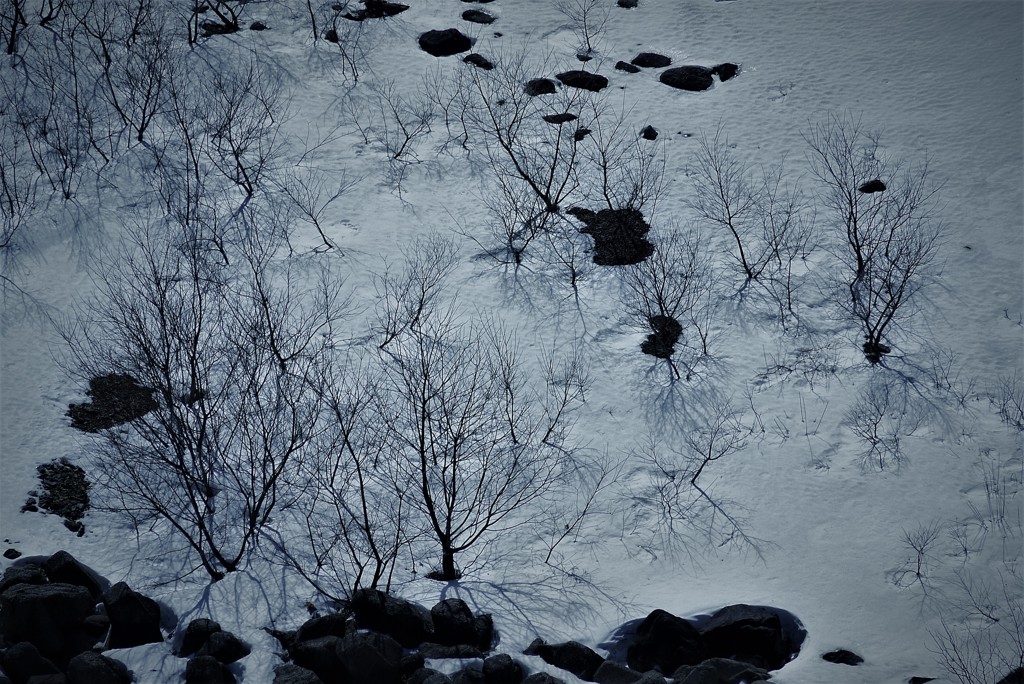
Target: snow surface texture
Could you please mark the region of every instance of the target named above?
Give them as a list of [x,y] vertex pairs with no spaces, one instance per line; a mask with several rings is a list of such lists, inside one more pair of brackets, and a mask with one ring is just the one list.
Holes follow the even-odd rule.
[[[430,606],[442,594],[464,596],[475,609],[494,612],[503,652],[517,654],[537,635],[552,641],[575,639],[596,647],[619,625],[659,607],[680,615],[706,614],[727,603],[774,605],[796,614],[809,632],[801,655],[774,676],[781,683],[904,681],[913,675],[943,677],[930,635],[963,599],[955,570],[992,584],[1006,577],[1011,596],[1021,600],[1021,586],[1006,572],[1021,562],[1021,435],[1001,423],[989,399],[1000,378],[1024,372],[1024,231],[1022,227],[1022,4],[1015,1],[774,1],[642,0],[635,11],[615,8],[596,51],[611,107],[625,106],[636,130],[653,124],[664,147],[666,186],[653,221],[683,220],[696,134],[722,126],[736,154],[759,164],[787,158],[791,169],[806,169],[803,132],[830,112],[851,113],[884,132],[885,151],[910,160],[928,159],[933,177],[946,182],[939,195],[945,235],[942,273],[905,351],[936,344],[950,349],[961,378],[976,381],[962,408],[951,395],[936,400],[945,421],[925,424],[902,440],[906,463],[883,472],[861,466],[863,444],[842,421],[852,401],[874,372],[859,353],[858,330],[837,322],[828,333],[837,348],[838,371],[808,381],[798,374],[763,376],[772,359],[806,343],[785,337],[768,317],[727,300],[720,316],[715,367],[690,383],[673,383],[665,364],[638,352],[643,336],[623,314],[615,274],[599,269],[581,285],[578,309],[561,282],[498,268],[467,240],[455,278],[459,300],[511,324],[526,347],[583,341],[594,381],[575,429],[592,448],[619,462],[640,446],[650,426],[666,435],[685,415],[691,400],[711,386],[742,404],[744,425],[758,426],[741,452],[708,467],[719,498],[732,501],[756,547],[674,549],[619,525],[616,516],[595,517],[575,541],[558,548],[572,576],[544,572],[542,550],[518,539],[461,582],[447,587],[423,578],[401,585],[401,594]],[[53,360],[61,345],[53,330],[18,306],[3,310],[0,388],[0,538],[29,557],[67,550],[114,582],[121,580],[174,608],[181,622],[208,615],[255,646],[243,663],[246,681],[271,681],[276,647],[262,627],[294,628],[306,618],[305,603],[317,597],[297,576],[259,561],[211,586],[201,572],[178,578],[192,566],[173,555],[162,555],[114,517],[91,511],[82,539],[68,532],[57,517],[19,513],[39,464],[61,456],[83,464],[89,437],[69,428],[67,404],[84,400],[84,387],[67,380]],[[331,207],[324,224],[353,291],[368,306],[373,293],[371,276],[421,232],[475,229],[486,221],[477,176],[457,156],[436,158],[425,143],[397,193],[383,152],[351,131],[321,163],[332,174],[343,168],[363,181]],[[457,19],[465,5],[455,0],[428,0],[393,18],[375,37],[362,85],[392,78],[399,89],[412,89],[439,61],[417,49],[416,35],[456,25],[477,38],[474,50],[485,55],[525,44],[553,52],[550,74],[577,67],[575,39],[564,17],[548,1],[500,0],[486,7],[500,19],[483,29]],[[83,185],[77,212],[54,201],[37,223],[39,235],[5,274],[57,313],[92,287],[85,267],[118,238],[118,213],[133,195],[132,179],[122,178],[117,192]],[[272,30],[211,37],[196,47],[213,57],[249,48],[282,69],[291,91],[292,127],[341,115],[346,91],[332,76],[333,46],[311,43],[302,14],[271,3],[251,6]],[[611,66],[646,50],[669,55],[675,65],[738,62],[742,74],[703,93],[678,92],[657,82],[657,69],[626,75]],[[109,653],[130,665],[140,682],[175,681],[185,665],[160,644]],[[897,581],[912,554],[903,534],[934,523],[943,529],[928,556],[928,585]],[[838,648],[850,649],[866,659],[858,668],[829,664],[819,654]],[[968,529],[973,551],[959,558],[950,530]],[[312,228],[292,238],[298,251],[314,249],[320,242]],[[996,484],[1001,512],[990,506]]]

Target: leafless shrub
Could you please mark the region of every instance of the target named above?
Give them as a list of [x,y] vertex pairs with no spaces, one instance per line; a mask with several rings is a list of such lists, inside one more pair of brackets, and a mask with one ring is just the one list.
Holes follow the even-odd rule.
[[614,113],[607,107],[592,102],[592,111],[588,119],[589,134],[583,139],[582,154],[585,166],[581,176],[584,196],[602,203],[610,209],[636,209],[651,217],[664,188],[665,160],[662,147],[659,143],[645,140],[638,136],[631,120],[632,110],[624,110]]
[[958,611],[960,616],[943,617],[941,627],[931,632],[937,658],[948,674],[961,684],[985,684],[998,681],[1012,681],[1005,678],[1024,669],[1024,607],[1019,590],[1021,578],[1010,570],[1001,576],[1001,587],[997,590],[961,576],[965,599]]
[[279,269],[272,260],[273,250],[257,243],[249,244],[232,270],[209,262],[193,243],[170,238],[165,227],[144,222],[128,231],[125,247],[96,269],[97,293],[61,331],[71,353],[67,364],[72,375],[83,380],[108,373],[128,374],[152,391],[157,408],[123,427],[104,430],[91,447],[106,508],[124,515],[138,527],[147,526],[185,541],[199,564],[214,580],[237,569],[256,544],[262,528],[281,509],[294,502],[304,487],[296,466],[312,454],[324,425],[324,367],[341,307],[338,285],[324,280],[313,286],[289,264]]
[[1019,431],[1024,431],[1024,384],[1016,370],[1012,375],[1004,376],[998,381],[995,393],[995,403],[999,415],[1003,422]]
[[889,377],[876,375],[872,377],[859,393],[845,416],[845,422],[857,437],[864,441],[868,447],[863,456],[864,462],[881,470],[890,466],[899,467],[904,459],[901,443],[902,436],[907,433],[907,424],[910,420],[907,386]]
[[866,359],[875,364],[891,350],[886,340],[916,313],[919,302],[918,292],[933,279],[938,269],[941,228],[928,211],[937,190],[932,186],[927,163],[915,168],[882,152],[879,134],[865,130],[860,121],[832,114],[806,134],[812,171],[824,190],[820,198],[826,209],[826,219],[834,228],[843,244],[839,257],[843,266],[845,296],[837,298],[840,305],[862,328]]
[[555,8],[569,20],[573,31],[579,42],[576,53],[590,56],[596,51],[605,32],[610,15],[611,5],[607,0],[556,0]]
[[939,539],[942,531],[942,526],[937,522],[933,522],[927,525],[921,524],[915,529],[909,531],[904,528],[902,539],[904,546],[911,554],[904,564],[894,572],[892,578],[895,585],[902,587],[909,587],[916,583],[927,591],[929,586],[930,580],[931,565],[935,560],[933,548]]
[[[654,254],[642,262],[624,268],[622,272],[623,300],[627,310],[640,326],[657,331],[655,324],[657,320],[670,319],[676,321],[682,329],[679,342],[688,353],[683,355],[682,362],[687,369],[688,379],[692,371],[692,361],[689,356],[708,356],[712,321],[717,300],[714,290],[714,274],[706,244],[700,232],[691,228],[674,227],[662,232]],[[676,376],[681,376],[674,360],[681,357],[671,354],[666,357]]]

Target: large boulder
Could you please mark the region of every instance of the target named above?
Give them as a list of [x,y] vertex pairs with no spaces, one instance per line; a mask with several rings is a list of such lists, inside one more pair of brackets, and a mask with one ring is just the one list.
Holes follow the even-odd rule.
[[523,681],[522,684],[564,684],[564,681],[544,672],[539,672],[528,675]]
[[350,630],[350,614],[344,613],[334,613],[312,618],[299,627],[294,636],[294,641],[304,641],[325,636],[331,636],[344,637]]
[[357,632],[340,639],[336,649],[348,682],[364,682],[378,684],[399,684],[401,677],[401,663],[404,652],[400,644],[386,635],[362,632]]
[[469,51],[472,46],[472,40],[457,29],[452,28],[448,29],[427,31],[419,36],[419,44],[421,49],[431,55],[437,57],[449,56]]
[[273,684],[323,684],[323,680],[318,677],[314,671],[292,664],[288,663],[275,668]]
[[488,25],[492,23],[496,20],[496,17],[485,11],[477,9],[471,9],[463,12],[462,15],[463,20],[473,23]]
[[56,583],[44,585],[20,584],[9,587],[0,597],[0,630],[9,644],[27,641],[35,645],[43,655],[61,665],[75,655],[89,648],[94,642],[84,631],[82,624],[85,618],[94,611],[95,602],[87,589],[76,585]]
[[483,660],[482,671],[487,684],[520,684],[525,675],[522,665],[506,654],[496,654]]
[[9,588],[18,584],[27,584],[42,585],[47,583],[48,579],[46,574],[41,566],[33,564],[18,566],[12,566],[7,568],[0,579],[0,594],[2,594]]
[[608,79],[602,75],[581,70],[572,70],[557,74],[556,78],[567,86],[577,88],[594,92],[598,92],[608,86]]
[[477,637],[474,614],[468,605],[460,598],[446,598],[435,605],[429,610],[434,629],[434,641],[439,644],[446,645],[466,644],[477,645]]
[[202,647],[198,650],[198,655],[207,655],[213,657],[220,662],[227,665],[235,662],[248,655],[251,651],[251,647],[232,633],[224,631],[218,631],[211,634]]
[[36,647],[30,642],[20,642],[4,651],[2,659],[3,669],[15,684],[25,684],[31,677],[44,675],[59,674],[60,670],[54,663],[42,655]]
[[293,662],[300,667],[313,671],[326,682],[331,682],[341,669],[341,661],[337,651],[342,638],[335,636],[325,636],[302,641],[294,642],[289,650],[289,654]]
[[126,665],[121,662],[98,653],[87,651],[76,656],[69,661],[66,674],[67,674],[68,684],[131,684],[132,676]]
[[50,582],[70,584],[81,586],[87,589],[94,599],[98,600],[104,589],[104,580],[96,573],[80,563],[68,552],[62,550],[53,554],[43,562],[42,568]]
[[770,672],[746,663],[720,658],[713,658],[704,661],[695,666],[682,666],[672,674],[672,679],[678,684],[745,684],[770,679]]
[[426,641],[436,641],[431,612],[421,605],[390,595],[375,589],[360,589],[353,593],[351,604],[357,622],[365,628],[389,635],[395,639],[404,647],[413,648]]
[[713,73],[710,68],[697,65],[686,65],[665,70],[658,79],[664,84],[674,88],[695,92],[707,90],[713,85]]
[[224,665],[211,656],[204,656],[200,655],[189,660],[186,666],[185,677],[185,684],[236,684],[236,679],[232,672]]
[[102,595],[102,600],[111,624],[108,647],[113,649],[126,648],[163,641],[163,635],[160,630],[160,609],[156,601],[134,591],[125,582],[119,582]]
[[770,670],[779,669],[791,659],[792,647],[784,631],[780,614],[773,608],[738,604],[725,607],[713,614],[700,631],[706,657],[727,658],[752,664]]
[[642,673],[630,669],[625,666],[610,660],[606,660],[597,670],[594,675],[594,681],[600,684],[634,684],[642,678]]
[[182,657],[187,657],[196,653],[204,646],[211,635],[222,631],[220,624],[210,619],[204,618],[198,618],[189,622],[185,630],[181,640],[181,644],[178,650],[178,655]]
[[634,639],[627,652],[627,663],[631,669],[641,672],[656,669],[666,675],[673,673],[682,665],[697,665],[702,659],[701,635],[690,622],[658,608],[648,615],[638,627]]
[[580,679],[588,681],[594,681],[594,676],[596,672],[604,662],[604,658],[588,647],[576,641],[570,641],[557,644],[547,644],[541,639],[537,639],[523,652],[530,655],[537,655],[547,663],[571,673]]

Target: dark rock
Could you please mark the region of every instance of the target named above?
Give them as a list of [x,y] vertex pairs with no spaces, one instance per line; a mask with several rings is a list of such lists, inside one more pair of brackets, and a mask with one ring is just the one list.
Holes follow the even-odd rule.
[[480,669],[472,667],[467,667],[454,673],[450,678],[451,684],[486,684],[485,677]]
[[405,647],[412,648],[426,641],[439,641],[434,635],[435,629],[430,611],[421,605],[392,596],[375,589],[359,589],[353,593],[351,606],[357,621],[362,627],[390,635]]
[[209,655],[225,665],[233,663],[248,655],[251,651],[251,647],[232,633],[224,631],[219,631],[211,633],[197,655]]
[[292,660],[296,665],[313,671],[326,682],[331,682],[341,669],[342,665],[337,649],[341,641],[341,637],[331,636],[325,636],[294,643],[289,650],[289,654]]
[[0,595],[0,631],[8,643],[30,642],[46,657],[61,666],[72,657],[89,648],[94,642],[84,638],[80,632],[82,621],[94,610],[95,602],[87,590],[80,586],[56,583],[41,585],[23,583],[11,586]]
[[717,75],[722,82],[728,81],[734,77],[739,73],[740,69],[739,65],[732,63],[721,63],[711,68],[713,74]]
[[567,113],[562,113],[545,115],[542,117],[545,122],[555,125],[561,125],[575,120],[579,117],[571,113],[565,112]]
[[564,681],[544,672],[537,672],[528,676],[523,680],[522,684],[564,684]]
[[8,548],[3,552],[3,557],[9,560],[14,560],[20,557],[22,554],[21,552],[13,548]]
[[682,334],[682,326],[674,317],[661,315],[655,315],[648,319],[652,331],[641,345],[641,352],[658,358],[669,359],[673,355],[675,346]]
[[339,43],[339,35],[335,29],[327,29],[323,35],[323,39],[329,42],[334,43]]
[[471,9],[463,12],[461,16],[465,20],[472,23],[483,24],[485,25],[493,23],[496,19],[496,17],[485,11],[476,9]]
[[474,622],[474,628],[476,636],[475,644],[481,651],[486,652],[490,651],[494,642],[495,632],[492,614],[484,613],[475,617]]
[[427,31],[419,36],[419,44],[421,49],[431,55],[437,57],[449,56],[468,51],[472,46],[472,40],[456,28],[448,29]]
[[369,19],[381,19],[397,15],[409,9],[409,5],[389,2],[382,0],[364,0],[365,8],[360,10],[349,10],[343,16],[347,19],[354,21],[363,21]]
[[87,651],[76,656],[69,661],[66,674],[69,684],[131,684],[132,680],[131,674],[127,667],[121,662],[98,653]]
[[641,672],[656,669],[667,675],[676,671],[682,665],[697,665],[702,659],[701,635],[690,622],[657,608],[638,626],[634,639],[627,652],[627,663],[631,669]]
[[2,594],[10,587],[20,584],[26,584],[41,585],[46,584],[48,580],[46,575],[41,566],[33,564],[18,566],[12,566],[6,569],[0,581],[0,594]]
[[461,0],[464,2],[469,3],[482,4],[486,4],[494,1],[492,0]]
[[479,53],[473,53],[463,58],[464,62],[485,70],[491,70],[495,67],[493,63]]
[[80,522],[65,518],[62,522],[65,527],[70,531],[76,534],[76,536],[81,537],[85,535],[85,526]]
[[850,666],[857,666],[865,661],[862,657],[848,650],[842,649],[838,649],[822,654],[821,658],[826,661],[837,664],[842,664]]
[[674,88],[690,91],[705,91],[713,85],[712,70],[706,67],[695,65],[687,65],[669,69],[663,72],[659,78],[661,82]]
[[[402,646],[396,641],[383,634],[357,632],[341,639],[337,646],[337,655],[341,662],[348,682],[372,682],[376,684],[399,684],[401,677],[400,665],[403,654]],[[321,678],[327,679],[319,672]]]
[[858,187],[858,191],[865,194],[869,194],[886,191],[887,187],[886,185],[881,179],[873,179],[862,184]]
[[253,31],[263,31],[269,28],[266,24],[260,21],[255,21],[250,24],[249,29]]
[[651,125],[647,125],[642,129],[640,134],[643,139],[650,140],[652,141],[657,139],[658,135],[658,131]]
[[639,0],[617,0],[617,5],[622,8],[630,9],[637,8]]
[[598,212],[574,207],[568,212],[580,219],[586,225],[579,232],[592,235],[595,242],[594,263],[601,265],[623,265],[639,263],[654,253],[654,247],[645,237],[651,227],[644,221],[641,211],[633,209],[603,209]]
[[520,684],[524,676],[523,666],[506,654],[497,654],[484,659],[482,669],[483,674],[487,684]]
[[573,135],[574,142],[580,142],[585,139],[588,135],[592,133],[591,129],[583,127],[576,129]]
[[312,618],[303,624],[294,634],[294,641],[304,641],[325,636],[333,636],[342,637],[349,633],[351,615],[346,612],[340,613],[331,613],[323,616]]
[[103,594],[102,600],[111,623],[111,628],[108,645],[111,649],[132,647],[150,643],[158,643],[164,640],[160,628],[160,609],[156,601],[140,594],[129,588],[126,583],[120,581]]
[[576,641],[572,641],[556,644],[548,644],[538,638],[532,642],[523,653],[529,655],[537,655],[547,663],[571,673],[583,680],[593,681],[594,674],[605,659],[588,647]]
[[[92,401],[80,404],[70,404],[66,415],[70,416],[72,427],[87,432],[97,432],[136,419],[157,408],[158,404],[153,398],[154,389],[142,386],[133,376],[125,374],[111,374],[92,378],[89,382],[90,389],[86,392]],[[210,24],[204,23],[203,27],[207,34],[232,32],[221,30],[209,31]],[[215,28],[223,26],[219,24],[211,24]],[[239,27],[235,25],[232,30],[237,31]]]
[[428,642],[420,645],[418,649],[420,654],[425,658],[432,659],[459,659],[480,658],[484,655],[478,648],[466,644],[448,645],[442,645]]
[[67,676],[63,673],[53,674],[37,675],[30,678],[25,684],[68,684]]
[[576,56],[578,61],[585,63],[590,61],[594,58],[591,54],[585,53],[578,53]]
[[623,665],[610,660],[605,660],[595,673],[593,680],[599,684],[633,684],[642,678],[642,673],[634,671]]
[[236,679],[232,672],[224,665],[211,656],[199,655],[188,661],[185,672],[185,684],[236,684]]
[[2,660],[3,669],[15,684],[27,682],[30,677],[42,675],[60,674],[60,669],[52,662],[41,654],[39,650],[31,643],[26,641],[17,643],[4,651]]
[[273,684],[323,684],[323,680],[318,677],[314,671],[289,663],[275,668]]
[[712,615],[700,631],[706,657],[727,658],[753,664],[769,670],[779,669],[791,659],[791,648],[782,626],[780,614],[771,608],[738,604],[723,608]]
[[927,684],[927,682],[934,681],[935,678],[917,676],[913,676],[908,679],[908,684]]
[[640,68],[630,63],[621,60],[616,63],[614,68],[617,70],[629,73],[638,73],[642,70]]
[[[430,668],[423,667],[410,674],[405,680],[405,684],[424,684],[428,681],[444,681],[450,683],[450,679],[442,673]],[[445,680],[434,680],[433,678],[438,675]]]
[[82,628],[95,642],[105,641],[105,637],[110,627],[109,617],[105,614],[101,613],[97,613],[86,617],[83,621]]
[[76,522],[83,517],[89,506],[88,490],[90,485],[82,468],[69,462],[65,457],[37,466],[37,472],[41,485],[42,492],[39,497],[39,506],[45,510]]
[[439,602],[430,609],[430,614],[434,628],[434,642],[443,645],[452,645],[461,644],[476,645],[478,641],[474,615],[469,606],[460,598],[448,598]]
[[658,53],[648,52],[644,52],[639,54],[631,60],[632,64],[638,67],[649,68],[663,68],[669,66],[672,62],[671,58]]
[[996,684],[1024,684],[1024,667],[1018,667],[998,681]]
[[682,666],[673,673],[672,678],[677,684],[743,684],[765,680],[771,677],[770,672],[747,663],[721,658],[711,658],[695,666]]
[[103,581],[98,574],[80,563],[66,551],[61,550],[55,553],[45,560],[42,566],[50,582],[70,584],[85,587],[90,593],[97,600],[103,592]]
[[600,74],[579,70],[570,70],[556,75],[557,79],[567,86],[595,92],[599,91],[608,86],[608,79]]
[[21,512],[38,512],[39,510],[36,500],[31,498],[20,508]]
[[405,680],[415,672],[425,667],[426,658],[420,652],[417,651],[409,653],[404,653],[399,661],[399,667],[402,679]]
[[554,82],[549,79],[542,78],[528,80],[524,87],[525,94],[532,97],[548,94],[554,94],[556,91],[556,86]]
[[221,631],[221,627],[219,623],[207,618],[198,618],[189,622],[182,637],[180,647],[177,654],[181,657],[187,657],[196,653],[204,646],[211,635]]

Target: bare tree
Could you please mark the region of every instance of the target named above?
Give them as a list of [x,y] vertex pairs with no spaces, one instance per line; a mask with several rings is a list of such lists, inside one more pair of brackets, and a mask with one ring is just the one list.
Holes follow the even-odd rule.
[[91,445],[104,505],[140,525],[154,525],[185,542],[198,562],[214,581],[237,569],[255,545],[263,526],[281,509],[294,502],[305,486],[296,467],[314,451],[325,424],[324,362],[340,312],[337,284],[322,280],[311,289],[289,264],[279,269],[272,260],[273,249],[252,242],[232,270],[210,262],[192,241],[169,238],[166,227],[145,222],[127,231],[125,247],[96,270],[97,293],[61,331],[70,349],[69,371],[82,380],[113,373],[127,375],[151,391],[156,408],[122,427],[104,430]]
[[937,190],[931,186],[927,164],[915,167],[886,155],[882,150],[879,134],[865,130],[860,121],[831,114],[826,120],[814,126],[805,136],[811,151],[809,156],[813,173],[823,188],[821,200],[827,212],[826,218],[838,232],[844,244],[840,255],[845,281],[846,296],[841,299],[841,305],[861,327],[864,337],[863,349],[868,360],[875,363],[892,350],[889,344],[890,333],[898,329],[916,313],[919,301],[918,292],[936,276],[942,230],[929,213],[929,207]]
[[[653,256],[622,271],[623,297],[627,310],[641,326],[648,328],[653,332],[644,345],[644,352],[667,360],[677,378],[681,376],[675,361],[676,344],[681,340],[684,347],[699,355],[707,355],[709,351],[710,325],[716,301],[713,289],[714,275],[706,245],[699,230],[677,227],[663,231]],[[683,359],[689,378],[692,368],[690,361]]]
[[606,0],[557,0],[555,6],[570,22],[573,31],[579,42],[577,52],[583,55],[590,56],[596,51],[600,41],[604,34],[610,16],[611,4]]
[[572,448],[566,432],[572,408],[581,401],[585,374],[578,361],[570,363],[558,378],[548,378],[546,390],[535,390],[524,373],[513,338],[493,326],[461,325],[449,317],[431,322],[394,343],[383,389],[388,410],[385,424],[393,426],[390,445],[405,470],[405,481],[416,483],[411,500],[440,549],[440,566],[432,576],[442,580],[455,580],[462,574],[455,557],[535,519],[540,502],[566,475]]

